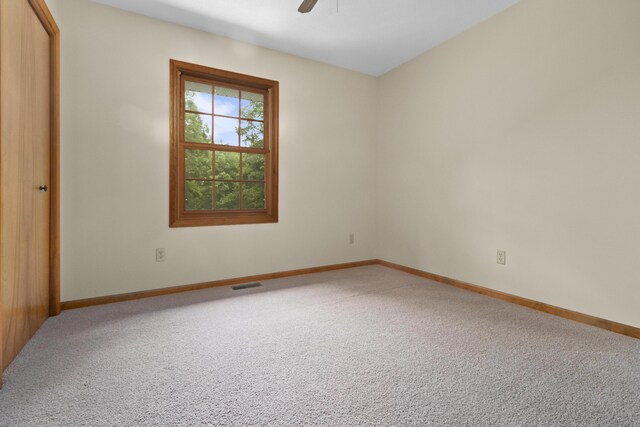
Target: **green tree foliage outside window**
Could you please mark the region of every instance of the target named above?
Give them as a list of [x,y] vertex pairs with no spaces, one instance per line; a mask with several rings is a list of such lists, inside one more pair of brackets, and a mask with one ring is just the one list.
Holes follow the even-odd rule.
[[[243,209],[265,209],[265,154],[243,153],[228,151],[219,151],[187,149],[185,153],[186,163],[186,201],[188,210],[211,210],[213,206],[212,193],[215,182],[215,209],[220,210]],[[185,113],[185,137],[186,141],[210,144],[212,132],[210,124],[205,121],[211,116]],[[239,120],[240,125],[235,128],[243,147],[264,149],[264,126],[263,121]],[[241,115],[243,119],[262,119],[264,112],[264,103],[251,100],[242,109]],[[197,106],[194,100],[195,93],[187,90],[185,98],[186,110],[197,111]],[[213,170],[213,153],[215,153],[215,177]],[[240,188],[242,184],[242,200],[240,200]],[[211,180],[215,181],[201,181],[192,179]],[[242,175],[239,171],[242,163]]]
[[[207,143],[211,143],[211,125],[210,116],[204,116],[199,114],[189,113],[185,113],[185,140],[190,142]],[[185,99],[185,109],[192,111],[198,111],[198,108],[194,100],[195,92],[191,91],[187,91]],[[203,117],[206,117],[209,121],[209,123],[205,123]]]

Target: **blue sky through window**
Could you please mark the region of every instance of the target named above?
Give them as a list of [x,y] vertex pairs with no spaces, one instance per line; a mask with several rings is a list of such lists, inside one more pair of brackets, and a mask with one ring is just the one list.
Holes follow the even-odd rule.
[[[224,116],[239,117],[241,109],[245,109],[253,102],[263,102],[263,95],[257,93],[243,92],[240,100],[240,91],[235,89],[218,86],[214,88],[210,85],[187,81],[185,89],[192,94],[192,99],[196,106],[198,112]],[[213,123],[211,123],[211,117],[201,116],[205,125],[210,126],[209,130],[214,132],[214,144],[237,146],[239,145],[238,131],[240,120],[226,117],[214,117]],[[259,120],[263,117],[255,117]]]

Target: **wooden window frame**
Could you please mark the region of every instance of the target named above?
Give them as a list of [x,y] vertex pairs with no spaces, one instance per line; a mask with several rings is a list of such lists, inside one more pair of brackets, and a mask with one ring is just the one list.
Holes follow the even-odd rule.
[[[278,127],[279,83],[275,81],[174,60],[170,60],[170,67],[170,228],[245,224],[274,223],[278,222]],[[218,83],[222,85],[247,89],[264,94],[265,98],[264,121],[264,150],[245,147],[228,147],[212,144],[191,143],[184,141],[184,79],[206,81],[210,84]],[[185,195],[185,168],[184,157],[185,149],[196,148],[212,151],[214,156],[216,151],[229,151],[265,154],[265,209],[257,210],[222,210],[190,211],[186,210]]]

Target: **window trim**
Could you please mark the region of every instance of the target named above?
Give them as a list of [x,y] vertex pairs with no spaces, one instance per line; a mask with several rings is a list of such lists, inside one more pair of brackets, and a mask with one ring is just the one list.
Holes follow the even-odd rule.
[[[278,125],[279,83],[275,81],[179,61],[171,59],[170,64],[170,186],[169,190],[170,208],[170,228],[243,224],[274,223],[278,222]],[[185,207],[185,177],[184,152],[190,144],[183,144],[184,115],[184,102],[183,77],[211,80],[226,85],[233,85],[256,90],[265,94],[265,149],[266,153],[265,172],[265,209],[257,210],[201,211],[187,211]],[[209,149],[223,151],[225,147],[212,144]],[[239,151],[256,152],[256,149],[238,147]]]

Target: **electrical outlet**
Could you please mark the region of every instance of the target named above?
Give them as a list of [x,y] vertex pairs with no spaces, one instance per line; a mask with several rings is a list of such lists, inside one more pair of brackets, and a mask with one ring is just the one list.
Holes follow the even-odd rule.
[[165,248],[156,248],[156,262],[164,262],[166,258],[166,253]]
[[349,235],[349,244],[354,244],[355,242],[355,233],[354,235],[353,233]]
[[498,250],[497,253],[497,263],[502,265],[506,265],[506,251],[502,250]]

